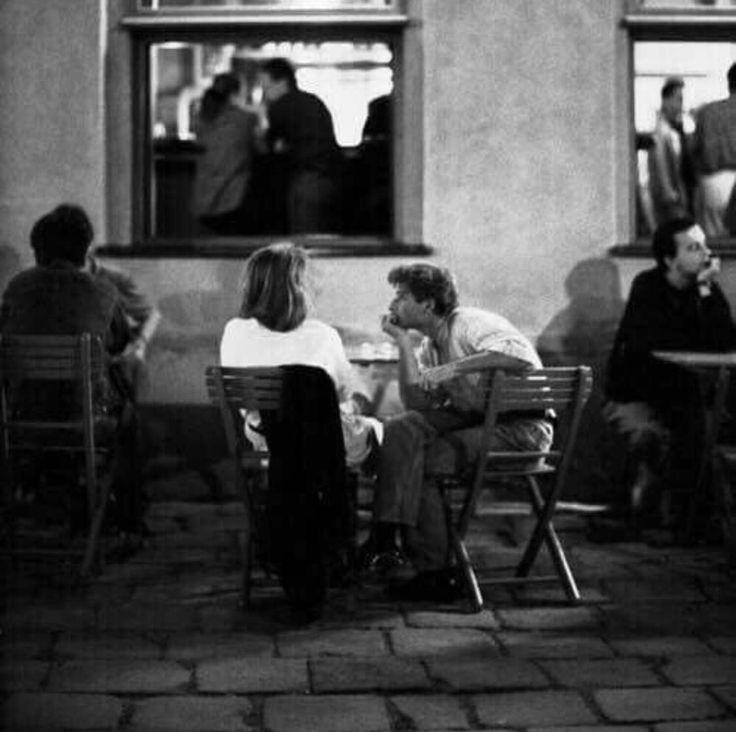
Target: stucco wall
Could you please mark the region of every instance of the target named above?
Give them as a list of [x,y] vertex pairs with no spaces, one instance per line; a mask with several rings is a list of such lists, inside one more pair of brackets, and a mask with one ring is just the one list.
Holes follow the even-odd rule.
[[40,0],[1,0],[0,5],[0,97],[3,107],[0,117],[0,285],[18,266],[30,264],[32,258],[28,245],[28,235],[35,218],[63,200],[78,202],[88,210],[98,231],[104,231],[104,149],[102,98],[104,71],[101,61],[104,41],[100,32],[102,18],[99,0],[75,0],[71,2]]
[[[465,303],[487,306],[508,316],[533,339],[543,333],[551,343],[548,325],[562,323],[570,304],[569,278],[590,295],[615,291],[616,266],[601,261],[607,247],[621,240],[617,184],[623,163],[615,141],[620,138],[622,106],[617,89],[625,60],[621,55],[620,3],[607,0],[413,0],[411,29],[413,85],[406,103],[423,105],[423,123],[415,129],[422,146],[422,204],[409,228],[437,250],[432,260],[455,270]],[[101,240],[126,241],[130,230],[130,59],[127,32],[118,25],[124,5],[110,0],[79,0],[49,3],[42,0],[4,0],[0,5],[0,95],[5,105],[0,131],[0,249],[3,278],[30,260],[26,237],[35,217],[61,200],[76,200],[89,210]],[[133,273],[166,315],[152,366],[151,399],[194,403],[202,400],[201,365],[216,356],[216,344],[224,320],[234,312],[240,262],[211,260],[128,260],[116,262]],[[384,276],[401,258],[315,260],[316,315],[338,326],[361,332],[378,333],[378,318],[392,295]],[[107,100],[107,120],[99,102]]]

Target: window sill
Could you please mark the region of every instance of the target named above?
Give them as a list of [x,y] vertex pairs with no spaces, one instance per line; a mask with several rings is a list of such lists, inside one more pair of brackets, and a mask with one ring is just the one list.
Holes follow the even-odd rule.
[[427,256],[433,254],[433,248],[425,244],[408,244],[393,240],[370,237],[284,237],[274,238],[220,238],[189,240],[151,240],[147,243],[119,244],[105,244],[96,248],[95,253],[109,258],[176,259],[243,259],[259,248],[274,242],[287,240],[304,247],[314,258],[344,258],[410,256]]
[[[653,259],[651,244],[650,240],[645,240],[624,244],[614,245],[608,249],[609,256],[616,258],[642,258]],[[736,259],[736,239],[731,238],[708,238],[708,247],[721,259]]]

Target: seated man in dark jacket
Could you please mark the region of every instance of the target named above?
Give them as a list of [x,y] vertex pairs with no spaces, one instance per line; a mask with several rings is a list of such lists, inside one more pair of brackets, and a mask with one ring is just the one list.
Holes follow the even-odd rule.
[[[653,350],[726,351],[736,346],[736,331],[728,303],[715,279],[719,262],[712,257],[701,228],[689,217],[681,217],[659,226],[653,237],[653,253],[658,266],[638,274],[634,280],[609,361],[606,394],[605,416],[626,437],[637,466],[637,473],[630,495],[631,507],[635,514],[655,525],[663,522],[678,533],[685,527],[687,506],[696,481],[704,431],[705,404],[700,381],[694,372],[654,357]],[[668,491],[660,496],[664,477]]]
[[[111,356],[110,383],[104,398],[106,410],[118,418],[118,428],[115,441],[117,453],[112,489],[115,502],[114,516],[119,529],[126,533],[137,533],[142,527],[142,509],[140,497],[140,482],[134,474],[137,462],[135,453],[137,430],[134,412],[128,398],[130,390],[113,359],[123,354],[132,336],[116,287],[105,279],[93,276],[84,271],[87,252],[93,237],[92,226],[84,210],[77,206],[63,204],[40,218],[32,228],[31,241],[37,265],[17,274],[9,283],[4,293],[0,310],[0,332],[4,335],[72,335],[87,332],[102,338],[107,351]],[[63,408],[64,394],[53,393],[54,406]]]

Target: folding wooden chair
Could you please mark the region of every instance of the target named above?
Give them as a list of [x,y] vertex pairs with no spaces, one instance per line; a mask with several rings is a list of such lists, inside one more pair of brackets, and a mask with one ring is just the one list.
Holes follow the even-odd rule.
[[[579,428],[582,411],[592,389],[592,373],[589,366],[547,368],[518,375],[497,371],[490,382],[483,432],[483,445],[489,445],[500,415],[511,412],[517,415],[527,412],[537,415],[546,410],[554,410],[563,433],[556,435],[555,448],[549,452],[505,452],[482,450],[469,480],[438,480],[447,514],[451,548],[474,610],[480,611],[484,604],[477,576],[465,543],[470,521],[474,517],[482,489],[493,480],[522,479],[536,523],[513,578],[494,580],[503,583],[514,583],[560,581],[570,602],[580,601],[580,594],[568,562],[552,522],[558,499],[564,488]],[[543,542],[547,545],[557,574],[545,577],[528,576]],[[539,476],[554,475],[554,481],[549,491],[542,491],[538,481]],[[460,488],[460,509],[454,512],[451,499],[452,488]]]
[[241,601],[244,607],[249,607],[256,522],[254,516],[257,502],[256,489],[265,484],[269,455],[267,451],[254,450],[244,435],[241,410],[258,411],[276,410],[280,409],[283,386],[283,371],[277,367],[234,368],[211,366],[206,368],[206,383],[209,397],[219,408],[225,433],[228,451],[233,462],[237,489],[243,500],[246,518],[241,549],[242,572],[241,591]]
[[[110,429],[110,418],[95,413],[95,397],[105,383],[107,366],[105,353],[100,339],[87,333],[77,336],[8,336],[0,338],[0,440],[5,476],[4,501],[10,524],[11,550],[15,552],[14,462],[24,454],[70,453],[83,456],[87,499],[88,530],[81,568],[82,576],[87,576],[99,558],[99,539],[108,499],[109,477],[98,476],[97,456],[108,451],[100,442],[98,432],[104,419],[106,429]],[[31,547],[29,554],[59,554],[58,550],[41,552]]]
[[[220,410],[229,452],[234,464],[237,487],[243,499],[246,516],[242,546],[242,605],[247,608],[250,603],[251,576],[256,548],[276,539],[266,533],[266,493],[270,456],[269,452],[254,450],[245,437],[243,426],[242,410],[258,410],[261,414],[281,410],[285,405],[287,370],[294,367],[256,367],[242,368],[211,366],[206,369],[206,383],[209,396]],[[351,537],[355,536],[355,494],[357,481],[349,479],[346,470],[346,484],[338,493],[347,503],[338,505],[320,504],[320,517],[325,518],[331,510],[337,511],[339,528],[327,538],[340,543],[344,531],[346,539],[347,562],[353,561]],[[340,443],[338,452],[342,457],[342,434],[339,424],[339,411],[333,384],[323,371],[324,380],[310,381],[314,387],[327,388],[334,397],[334,414],[318,424],[327,426],[334,418]],[[315,429],[318,437],[322,434],[321,427],[313,424],[304,429]],[[310,485],[309,476],[304,475],[305,490]],[[282,584],[288,596],[289,591],[282,576]],[[314,367],[301,367],[313,371],[319,371]],[[319,395],[321,389],[316,389],[314,395]]]

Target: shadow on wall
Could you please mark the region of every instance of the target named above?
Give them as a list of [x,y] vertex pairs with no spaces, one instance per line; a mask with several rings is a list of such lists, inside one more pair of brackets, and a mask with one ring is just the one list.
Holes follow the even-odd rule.
[[20,256],[15,249],[7,245],[0,245],[0,293],[4,292],[7,285],[12,278],[21,268]]
[[565,278],[565,290],[570,303],[554,316],[537,339],[537,348],[545,366],[589,365],[593,369],[594,387],[583,416],[575,458],[572,466],[568,492],[563,499],[590,502],[613,502],[620,490],[622,459],[617,441],[602,419],[601,408],[604,400],[603,389],[607,361],[624,307],[618,268],[614,262],[605,258],[591,258],[577,263]]

